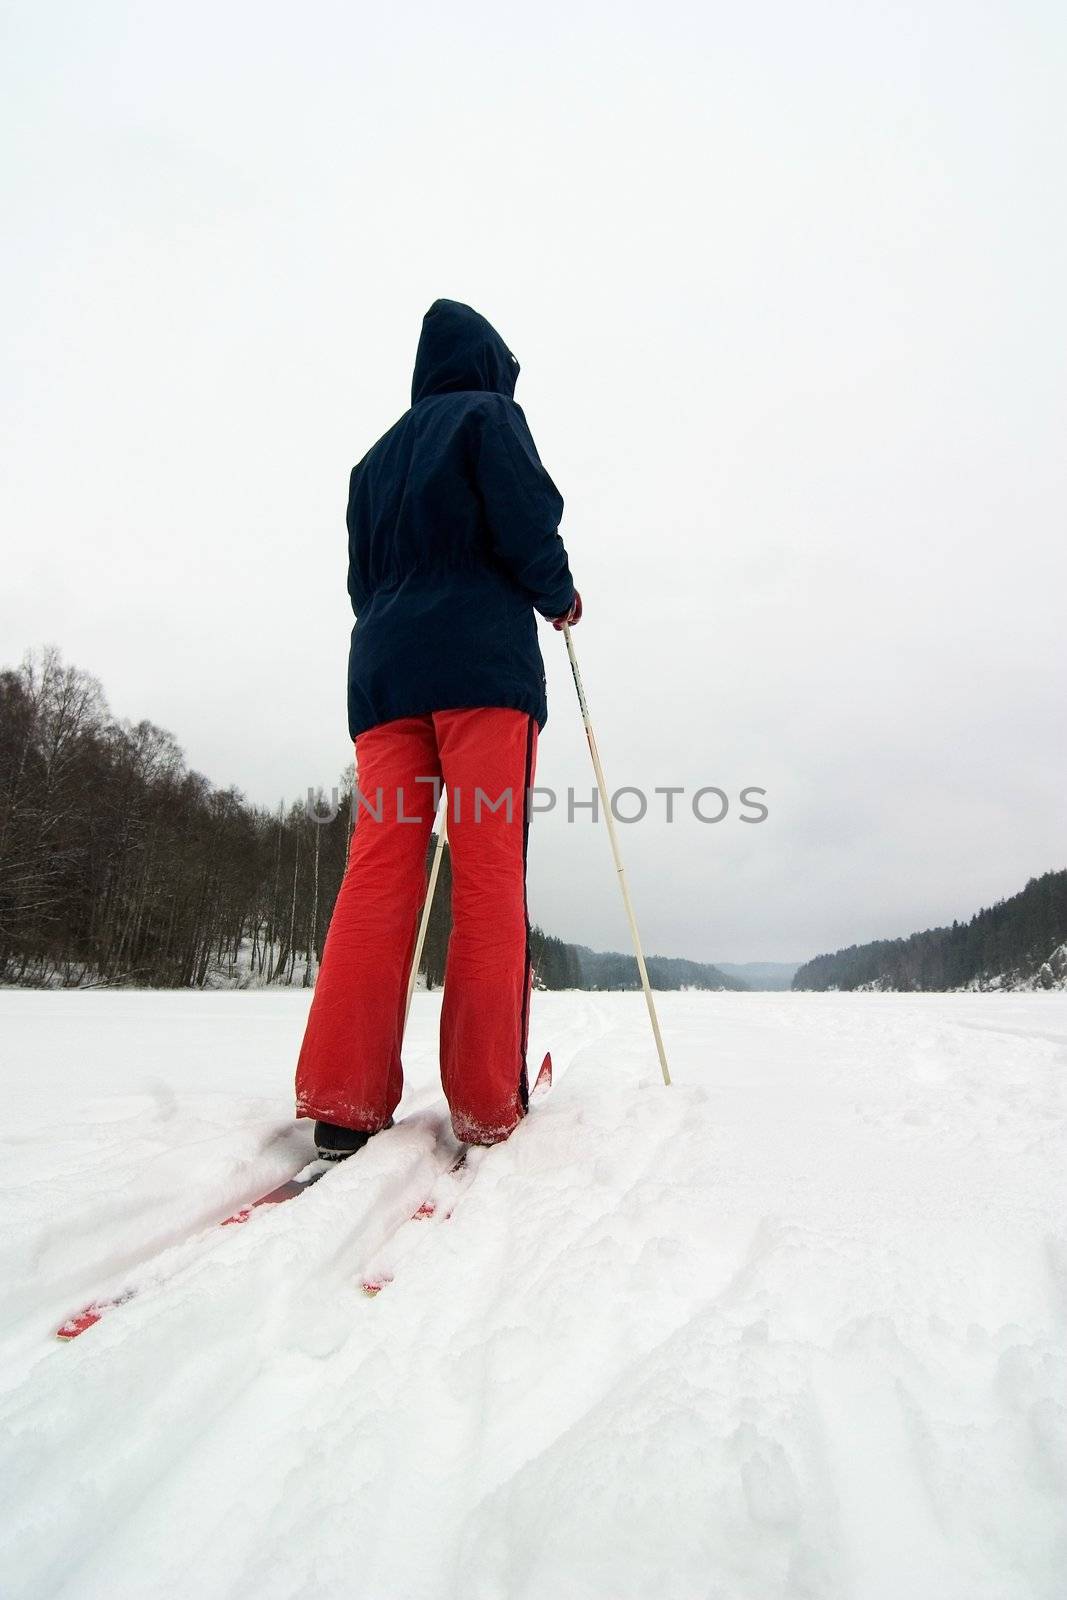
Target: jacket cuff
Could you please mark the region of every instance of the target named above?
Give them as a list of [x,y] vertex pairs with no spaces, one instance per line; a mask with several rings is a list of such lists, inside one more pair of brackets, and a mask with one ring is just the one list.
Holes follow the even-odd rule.
[[561,589],[545,601],[537,600],[534,607],[548,620],[554,620],[567,614],[573,605],[576,595],[575,585],[571,581],[565,589]]

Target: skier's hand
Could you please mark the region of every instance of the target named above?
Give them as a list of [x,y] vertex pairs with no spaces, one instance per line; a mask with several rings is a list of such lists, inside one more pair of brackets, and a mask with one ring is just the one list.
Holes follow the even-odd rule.
[[574,600],[568,613],[553,620],[553,627],[558,631],[562,631],[565,625],[575,626],[581,619],[583,611],[580,593],[576,590]]

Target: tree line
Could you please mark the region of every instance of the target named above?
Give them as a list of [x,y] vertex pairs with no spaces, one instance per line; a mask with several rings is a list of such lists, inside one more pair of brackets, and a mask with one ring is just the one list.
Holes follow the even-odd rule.
[[[645,962],[651,987],[658,990],[692,989],[710,991],[745,991],[749,987],[744,981],[727,975],[714,965],[692,961],[684,958],[649,956]],[[583,946],[574,946],[579,980],[577,987],[596,990],[632,990],[640,988],[640,977],[635,955],[618,952],[598,952]]]
[[980,911],[967,922],[927,930],[903,939],[877,941],[819,956],[799,968],[792,981],[794,990],[852,990],[869,987],[903,991],[946,990],[1042,980],[1042,969],[1056,950],[1067,941],[1067,869],[1032,878],[1020,893]]
[[121,722],[111,714],[99,681],[47,650],[0,674],[0,979],[7,982],[47,984],[128,984],[181,987],[233,981],[310,982],[347,856],[348,828],[344,805],[332,821],[316,826],[300,803],[270,811],[250,805],[236,789],[217,789],[202,775],[189,769],[173,736],[149,721]]

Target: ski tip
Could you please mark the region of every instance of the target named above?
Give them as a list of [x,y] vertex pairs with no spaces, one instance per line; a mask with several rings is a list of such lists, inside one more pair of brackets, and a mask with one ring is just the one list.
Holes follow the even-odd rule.
[[55,1336],[62,1341],[68,1342],[99,1322],[107,1310],[122,1302],[117,1300],[103,1303],[96,1302],[84,1308],[81,1312],[65,1321],[56,1331]]
[[76,1316],[69,1319],[56,1329],[55,1337],[64,1342],[68,1342],[78,1336],[99,1321],[102,1314],[100,1310],[93,1308],[88,1308]]
[[55,1332],[55,1338],[67,1343],[96,1324],[108,1311],[125,1304],[136,1296],[136,1288],[130,1288],[113,1298],[94,1301],[80,1312],[63,1323]]
[[550,1053],[546,1053],[536,1078],[531,1098],[547,1091],[552,1086],[552,1061]]

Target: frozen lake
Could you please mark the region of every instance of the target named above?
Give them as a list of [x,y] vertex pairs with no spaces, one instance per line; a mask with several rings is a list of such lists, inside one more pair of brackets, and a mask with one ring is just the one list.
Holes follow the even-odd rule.
[[[217,1221],[298,1171],[311,1157],[310,1125],[291,1122],[292,1075],[309,996],[302,993],[45,993],[0,991],[0,1055],[8,1110],[0,1137],[0,1474],[0,1592],[15,1599],[302,1600],[328,1593],[393,1600],[1059,1600],[1067,1591],[1067,994],[896,996],[662,994],[658,1000],[675,1086],[663,1088],[641,995],[535,995],[530,1063],[552,1048],[556,1086],[506,1146],[475,1155],[458,1176],[436,1076],[437,996],[417,995],[409,1035],[404,1121],[297,1199],[223,1231]],[[54,1339],[55,1327],[93,1298],[139,1291],[70,1345]],[[420,1224],[407,1221],[429,1194],[448,1199]],[[367,1273],[393,1278],[374,1300],[360,1290]]]

